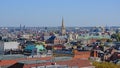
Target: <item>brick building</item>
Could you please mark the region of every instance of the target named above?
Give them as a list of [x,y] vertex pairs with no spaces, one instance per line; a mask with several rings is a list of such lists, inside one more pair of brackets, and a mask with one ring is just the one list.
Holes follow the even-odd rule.
[[80,51],[74,50],[74,59],[83,58],[87,59],[90,58],[90,51]]

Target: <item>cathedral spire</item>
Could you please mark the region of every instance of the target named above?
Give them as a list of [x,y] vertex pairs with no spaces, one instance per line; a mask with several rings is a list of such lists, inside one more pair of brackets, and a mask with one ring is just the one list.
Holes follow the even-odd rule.
[[64,20],[62,16],[62,28],[65,28],[64,24]]
[[64,20],[62,16],[62,21],[61,32],[63,36],[64,34],[65,36],[66,32],[64,24]]

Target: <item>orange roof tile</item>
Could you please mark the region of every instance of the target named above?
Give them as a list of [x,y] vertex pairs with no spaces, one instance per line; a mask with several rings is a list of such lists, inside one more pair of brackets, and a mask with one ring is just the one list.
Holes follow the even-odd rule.
[[[92,66],[90,63],[90,61],[85,59],[70,59],[72,60],[60,61],[56,61],[56,64],[61,65],[67,65],[71,67],[72,66],[84,67],[88,66]],[[5,66],[12,65],[16,64],[19,60],[37,60],[35,59],[44,60],[49,60],[53,58],[51,57],[45,57],[41,58],[28,58],[26,59],[24,58],[12,60],[1,60],[0,62],[0,66]],[[43,62],[45,63],[33,64],[24,64],[23,68],[28,68],[32,66],[32,67],[37,66],[42,66],[51,65],[52,62]]]
[[15,64],[17,61],[15,60],[1,60],[0,62],[0,66],[6,66]]

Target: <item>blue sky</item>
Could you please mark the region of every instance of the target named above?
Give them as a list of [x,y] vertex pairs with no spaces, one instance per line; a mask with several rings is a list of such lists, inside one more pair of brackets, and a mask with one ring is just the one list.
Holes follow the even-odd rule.
[[119,26],[120,24],[120,0],[0,0],[0,27],[3,26],[19,26],[21,23],[21,25],[32,26],[59,26],[61,25],[62,17],[64,18],[64,22],[66,26],[107,26]]

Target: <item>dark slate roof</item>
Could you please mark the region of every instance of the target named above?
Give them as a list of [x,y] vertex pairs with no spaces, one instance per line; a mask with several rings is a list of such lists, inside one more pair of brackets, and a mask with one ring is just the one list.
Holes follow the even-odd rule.
[[54,40],[56,37],[57,36],[52,36],[47,40]]

